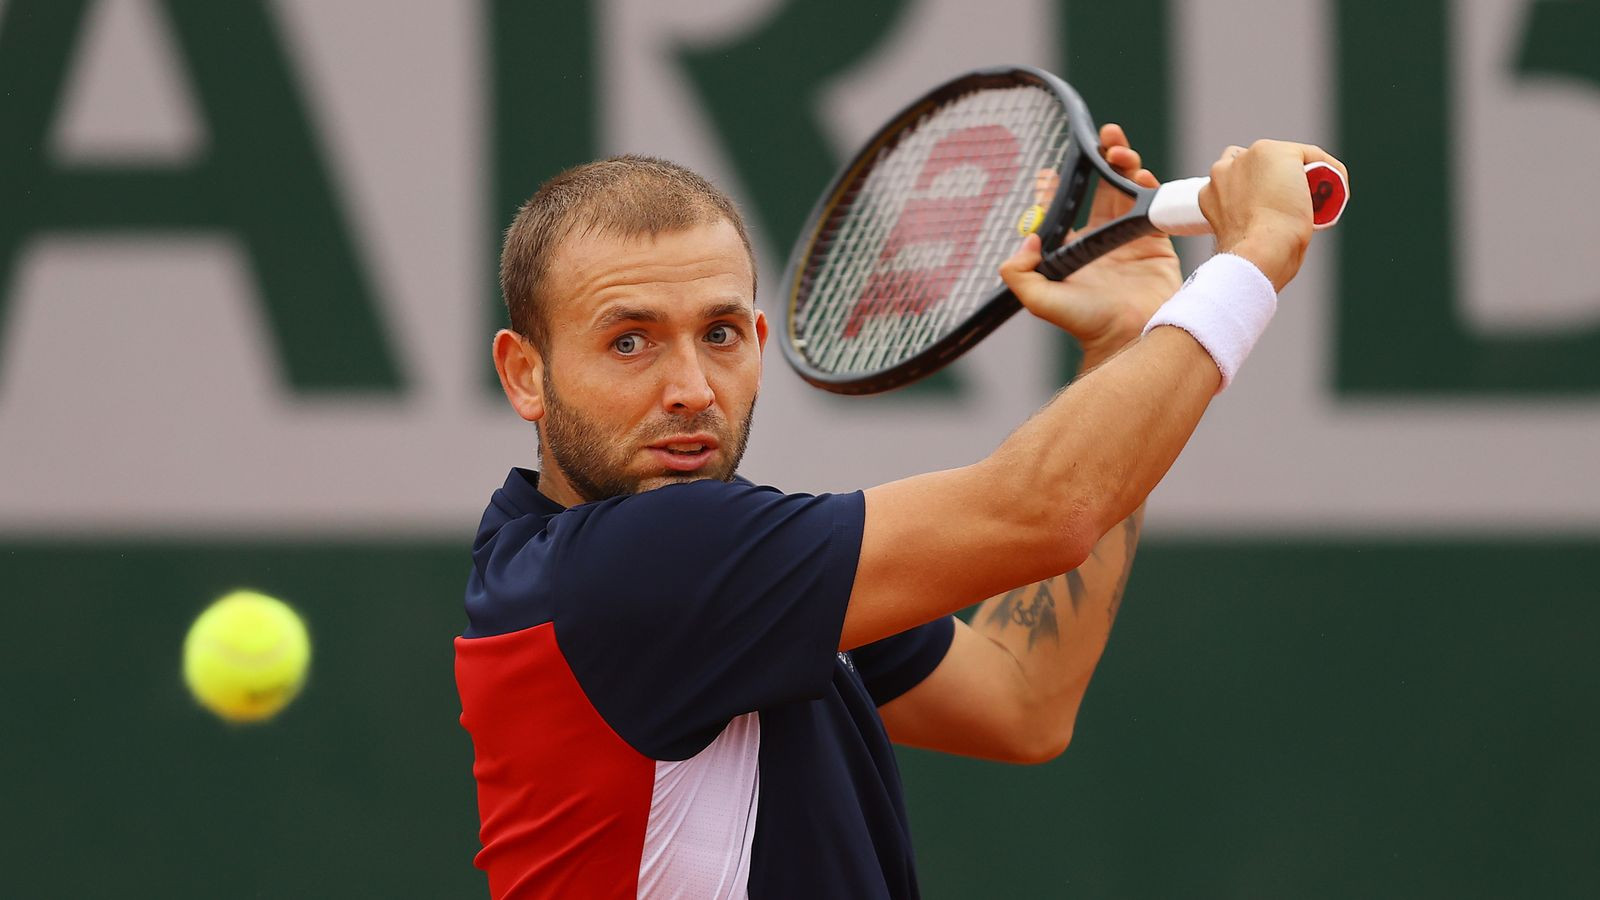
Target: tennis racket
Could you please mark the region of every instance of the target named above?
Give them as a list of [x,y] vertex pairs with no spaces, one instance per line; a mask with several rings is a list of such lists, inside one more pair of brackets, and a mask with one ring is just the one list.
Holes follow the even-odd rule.
[[[786,296],[785,357],[810,384],[841,394],[876,393],[909,384],[953,361],[1022,307],[998,276],[998,265],[1014,252],[1020,232],[1038,232],[1047,251],[1038,271],[1058,281],[1119,246],[1156,231],[1176,235],[1210,233],[1197,199],[1208,178],[1183,179],[1147,189],[1118,174],[1100,155],[1097,130],[1081,97],[1062,79],[1032,67],[978,69],[937,87],[893,117],[842,170],[818,200],[790,256],[782,284]],[[1077,219],[1094,176],[1135,199],[1128,213],[1059,246]],[[1342,212],[1350,192],[1341,172],[1316,162],[1306,168],[1316,227],[1332,226]]]

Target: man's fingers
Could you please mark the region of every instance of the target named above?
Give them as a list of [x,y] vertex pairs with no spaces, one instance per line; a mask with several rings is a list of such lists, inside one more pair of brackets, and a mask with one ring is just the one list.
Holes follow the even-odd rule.
[[1142,167],[1142,159],[1139,153],[1132,148],[1125,132],[1121,126],[1115,123],[1107,123],[1101,127],[1099,135],[1101,143],[1099,149],[1104,159],[1120,174],[1129,177]]
[[1297,156],[1302,165],[1317,162],[1327,163],[1337,168],[1344,177],[1347,185],[1349,184],[1349,172],[1342,162],[1317,145],[1263,139],[1256,141],[1249,150],[1267,153],[1283,153]]
[[1008,273],[1017,274],[1032,272],[1042,262],[1041,240],[1037,234],[1027,234],[1014,254],[1000,265],[1000,274],[1009,281]]
[[1006,284],[1024,305],[1031,309],[1030,303],[1039,285],[1050,282],[1045,276],[1037,272],[1036,268],[1042,262],[1041,240],[1037,234],[1028,234],[1017,251],[1000,266],[999,273]]
[[1245,148],[1237,145],[1230,145],[1225,147],[1212,167],[1213,170],[1220,166],[1225,167],[1231,165],[1235,158],[1236,158],[1245,152]]
[[1114,169],[1125,176],[1137,171],[1142,167],[1142,158],[1138,152],[1127,146],[1108,147],[1105,151],[1104,158]]
[[1144,168],[1141,154],[1132,147],[1123,128],[1115,123],[1108,123],[1100,128],[1101,155],[1115,171],[1144,187],[1153,188],[1159,187],[1159,182],[1149,170]]
[[1346,186],[1349,187],[1349,172],[1342,162],[1318,146],[1306,144],[1300,145],[1302,152],[1302,159],[1304,163],[1321,162],[1329,164],[1337,168],[1344,178]]

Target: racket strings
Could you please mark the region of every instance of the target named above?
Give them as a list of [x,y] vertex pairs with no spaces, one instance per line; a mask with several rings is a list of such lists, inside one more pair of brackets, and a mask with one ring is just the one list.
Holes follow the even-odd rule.
[[[837,340],[823,365],[835,371],[870,371],[887,352],[914,339],[914,321],[905,321],[912,298],[925,292],[939,254],[955,251],[926,239],[950,228],[950,220],[925,207],[925,218],[905,249],[889,260],[875,247],[864,252],[852,245],[842,248],[853,257],[851,271],[833,315],[825,321],[823,335],[844,334],[843,317],[865,315],[864,328],[846,340]],[[963,139],[957,126],[967,124],[963,109],[984,94],[972,94],[921,118],[889,155],[874,169],[864,194],[896,203],[877,203],[861,221],[864,227],[877,229],[880,246],[894,233],[915,193],[916,182],[935,146],[950,148],[965,159],[978,159],[983,147],[973,147],[971,138]],[[873,298],[858,297],[854,304],[849,302],[849,291],[859,284],[864,295],[871,272],[906,273]],[[967,176],[968,184],[944,184],[946,196],[972,196],[973,166],[953,174]]]
[[873,372],[905,361],[957,328],[1002,286],[996,268],[1015,249],[1015,218],[1035,203],[1035,184],[1039,169],[1059,170],[1069,149],[1071,132],[1065,111],[1051,92],[1029,86],[970,91],[924,113],[873,154],[854,183],[845,187],[822,224],[798,281],[794,325],[798,346],[816,368],[835,373]]
[[[921,325],[910,337],[908,344],[920,349],[931,344],[966,320],[1002,283],[997,271],[999,261],[1009,257],[1017,241],[1009,218],[1019,203],[994,203],[982,233],[993,242],[986,257],[997,251],[1000,255],[987,270],[969,265],[965,282],[957,286],[947,298],[936,306],[937,315],[926,317]],[[1021,148],[1023,160],[1040,161],[1035,165],[1019,165],[1010,184],[1005,187],[1005,197],[1037,200],[1047,205],[1050,200],[1035,196],[1039,169],[1046,168],[1055,171],[1059,169],[1066,148],[1064,139],[1069,135],[1065,117],[1052,96],[1050,102],[1030,104],[1027,121],[1014,130],[1028,142]],[[1025,202],[1019,208],[1026,209],[1033,204]]]
[[[846,227],[842,229],[836,253],[830,254],[830,261],[836,261],[834,279],[820,278],[817,296],[823,316],[815,333],[823,337],[842,336],[846,328],[846,317],[856,312],[847,298],[852,291],[864,290],[870,271],[877,266],[879,257],[890,232],[882,223],[898,221],[911,190],[916,169],[898,161],[918,149],[926,156],[926,147],[908,147],[908,138],[929,133],[925,130],[933,114],[923,114],[912,128],[902,133],[899,140],[884,147],[870,168],[854,205],[840,208]],[[853,335],[855,341],[833,340],[817,348],[825,354],[821,360],[823,367],[840,372],[845,355],[854,356],[882,335],[880,320],[868,318],[865,332]]]
[[[940,329],[940,324],[955,313],[956,308],[967,305],[956,299],[962,297],[961,286],[957,285],[933,303],[929,314],[915,317],[913,327],[905,330],[898,341],[889,327],[893,320],[883,319],[881,331],[889,331],[888,339],[868,342],[864,348],[865,358],[852,359],[855,368],[871,370],[883,366],[888,357],[909,347],[926,346]],[[908,269],[919,273],[919,278],[905,285],[890,307],[900,308],[911,303],[913,298],[927,296],[942,257],[959,256],[965,248],[944,246],[942,242],[930,241],[913,245]],[[992,208],[999,205],[997,200],[1009,193],[1010,184],[992,188],[993,178],[977,166],[964,166],[958,170],[958,183],[952,186],[951,194],[961,197],[978,197]],[[932,224],[937,234],[946,235],[960,223],[960,211],[944,211]],[[963,155],[970,157],[982,153],[985,149],[977,138],[961,139]],[[962,276],[971,271],[970,266],[963,266]]]
[[803,324],[809,341],[816,341],[813,359],[831,370],[839,365],[841,356],[872,339],[878,328],[869,320],[866,333],[854,335],[858,341],[826,340],[828,336],[841,335],[852,306],[843,301],[848,292],[864,286],[869,268],[875,264],[888,233],[880,223],[897,220],[904,198],[909,196],[913,171],[909,166],[894,164],[906,136],[921,133],[931,117],[926,113],[896,141],[880,149],[851,201],[836,205],[835,220],[840,222],[837,242],[825,256],[812,293],[806,300],[806,309],[813,313]]
[[[930,343],[950,324],[975,308],[970,285],[960,283],[941,297],[933,297],[928,283],[936,277],[938,257],[959,254],[972,255],[972,248],[940,246],[936,240],[914,243],[895,260],[876,260],[893,263],[902,272],[916,273],[915,277],[899,279],[896,289],[877,298],[877,309],[857,310],[854,314],[868,313],[866,332],[836,349],[847,353],[835,353],[830,363],[844,369],[871,370],[898,354]],[[1014,192],[1035,174],[1018,166],[1011,180],[1016,183],[994,188],[995,180],[977,167],[960,168],[960,180],[943,185],[951,196],[977,198],[994,213],[995,195]],[[920,230],[938,235],[948,232],[970,217],[968,210],[957,208],[946,215],[922,222]],[[975,95],[987,101],[974,110],[980,120],[1009,115],[1015,118],[1014,104],[996,103],[997,92]],[[894,171],[888,191],[900,190],[903,198],[913,169],[903,165]],[[983,152],[983,141],[969,139],[963,142],[975,146],[957,146],[955,156],[970,161]],[[857,278],[875,261],[873,254],[857,254],[852,274]],[[1034,104],[1034,123],[1052,111],[1052,103]],[[936,315],[914,315],[908,324],[906,313],[917,304],[932,310]],[[925,116],[917,128],[927,135],[923,127],[930,118],[952,119],[949,109],[943,115]],[[969,294],[966,305],[948,303],[951,294]],[[953,259],[953,267],[964,274],[970,269]],[[978,271],[976,280],[995,281],[984,272]],[[836,327],[842,307],[828,324]],[[930,306],[930,300],[947,299],[945,303]],[[941,145],[950,156],[949,138]],[[914,327],[897,327],[896,317],[904,323]]]
[[[894,198],[905,196],[909,190],[909,169],[892,165],[887,159],[897,146],[891,144],[880,151],[850,206],[840,206],[841,215],[838,242],[826,258],[813,295],[820,303],[814,308],[822,314],[816,328],[806,328],[806,332],[820,337],[841,334],[849,307],[842,299],[845,291],[864,284],[868,267],[880,251],[887,232],[872,233],[873,225],[899,216],[899,205],[893,203]],[[837,365],[840,353],[848,348],[840,340],[818,345],[817,350],[828,353],[824,365]],[[918,129],[928,119],[925,115],[918,123]],[[812,308],[808,297],[807,307]]]

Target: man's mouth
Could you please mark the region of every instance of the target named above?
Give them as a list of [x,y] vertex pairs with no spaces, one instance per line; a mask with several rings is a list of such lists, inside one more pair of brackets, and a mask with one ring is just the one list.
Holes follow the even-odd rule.
[[710,460],[717,448],[717,442],[709,437],[697,435],[657,442],[646,449],[667,469],[680,472],[690,472],[698,470]]

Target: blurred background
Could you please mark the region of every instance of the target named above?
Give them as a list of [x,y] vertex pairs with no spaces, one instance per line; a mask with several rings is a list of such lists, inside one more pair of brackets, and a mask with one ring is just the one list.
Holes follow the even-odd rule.
[[[1600,576],[1600,170],[1600,3],[1583,0],[1121,0],[542,0],[435,3],[346,0],[0,0],[0,592],[9,612],[0,709],[0,894],[9,897],[481,897],[471,760],[450,669],[471,537],[484,504],[510,466],[532,464],[535,437],[501,399],[486,354],[501,315],[494,279],[499,235],[519,202],[562,166],[621,151],[652,153],[693,165],[727,187],[748,211],[769,287],[816,193],[877,122],[935,83],[978,64],[1033,63],[1068,77],[1102,121],[1122,121],[1159,176],[1201,175],[1222,146],[1271,135],[1319,142],[1351,165],[1354,200],[1341,227],[1318,238],[1272,329],[1155,496],[1122,615],[1066,756],[1043,767],[1017,768],[910,752],[901,755],[926,897],[1588,897],[1600,892],[1599,664]],[[981,457],[1071,375],[1073,350],[1042,324],[1018,318],[936,381],[875,399],[822,396],[770,355],[746,475],[793,491],[849,490]],[[211,599],[239,585],[271,592],[302,610],[316,645],[310,684],[292,707],[264,727],[225,727],[185,693],[178,658],[185,627]]]

